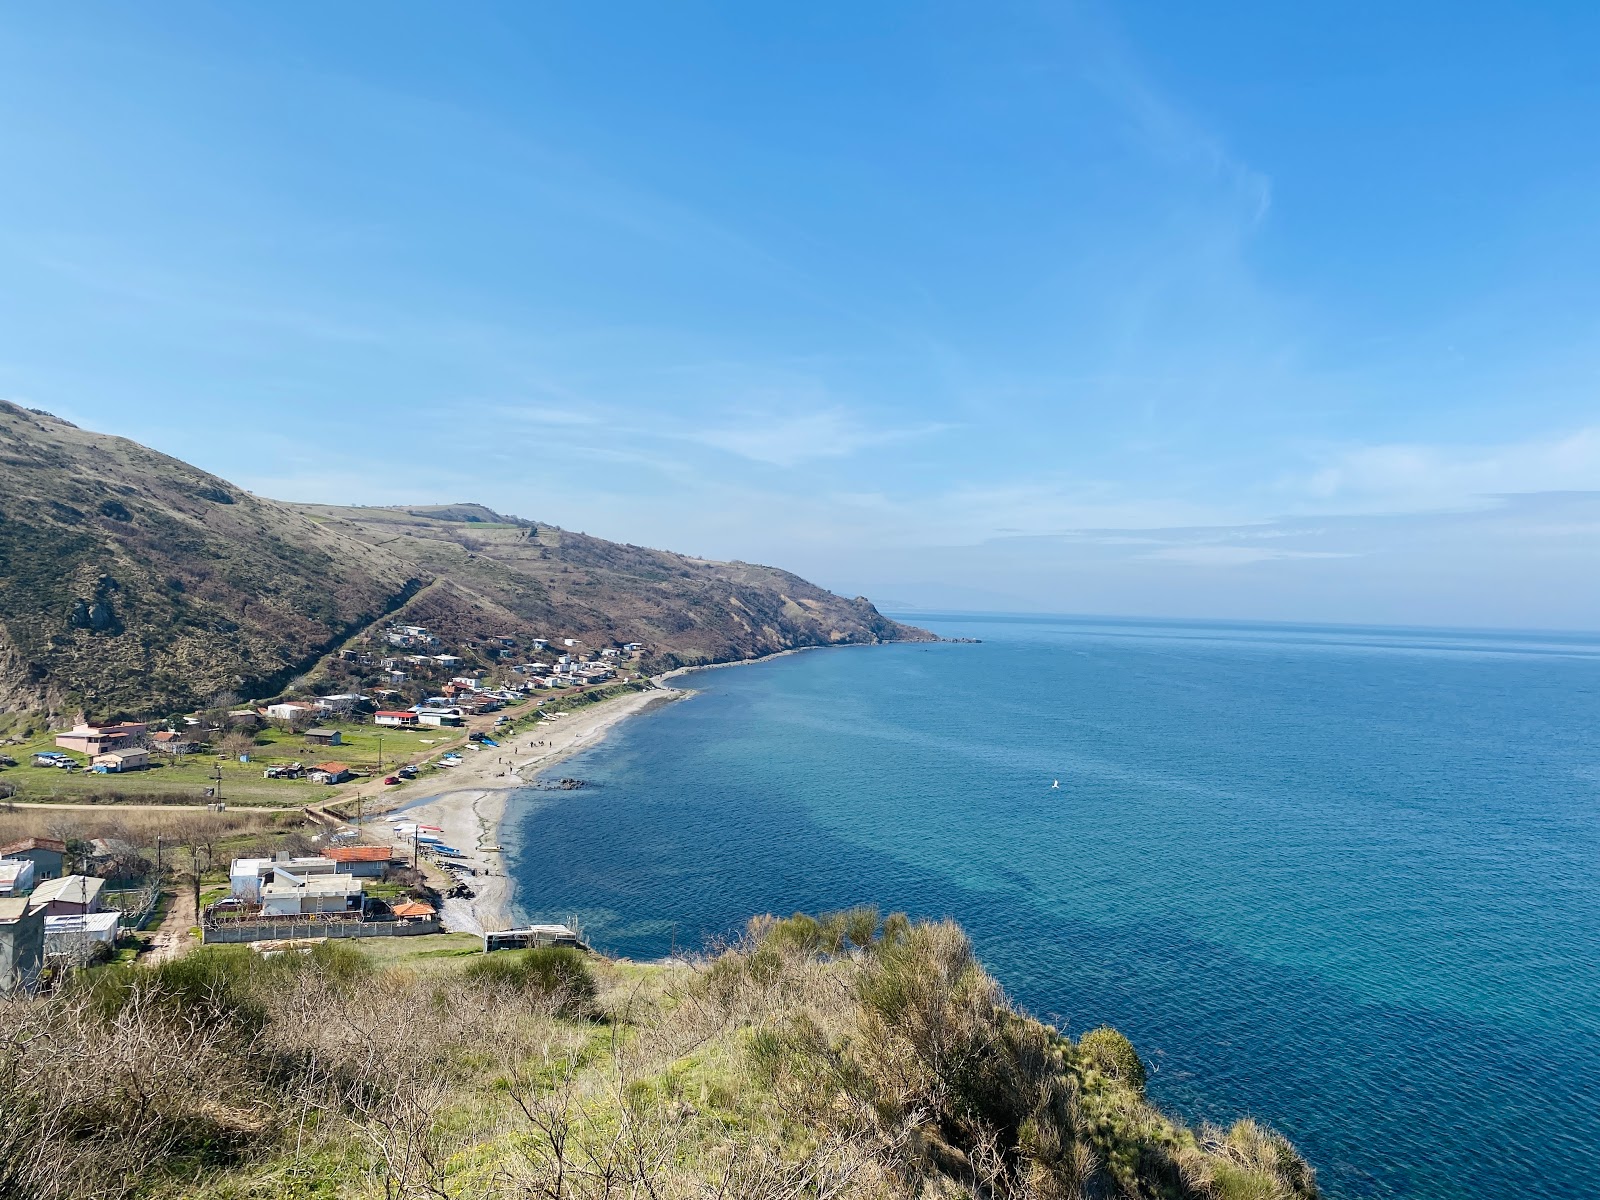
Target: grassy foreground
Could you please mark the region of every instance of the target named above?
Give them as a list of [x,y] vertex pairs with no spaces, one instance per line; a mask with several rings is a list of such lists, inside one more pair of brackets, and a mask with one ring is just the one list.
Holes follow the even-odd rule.
[[562,950],[478,955],[461,939],[396,940],[379,959],[344,943],[265,960],[246,948],[214,947],[151,969],[106,968],[62,996],[0,1005],[0,1195],[22,1197],[547,1197],[666,1197],[1058,1200],[1118,1196],[1269,1200],[1316,1196],[1312,1172],[1282,1138],[1246,1120],[1227,1130],[1183,1128],[1145,1102],[1143,1064],[1120,1033],[1096,1029],[1075,1042],[1016,1011],[976,961],[960,929],[858,910],[825,918],[759,919],[739,945],[692,965],[664,967],[602,962]]

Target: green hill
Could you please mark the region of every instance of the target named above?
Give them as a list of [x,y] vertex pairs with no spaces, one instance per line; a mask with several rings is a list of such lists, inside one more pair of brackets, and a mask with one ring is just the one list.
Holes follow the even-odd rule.
[[151,969],[107,966],[50,998],[0,1003],[0,1195],[26,1200],[309,1197],[622,1199],[1073,1200],[1116,1197],[1200,1200],[1306,1200],[1317,1195],[1313,1172],[1284,1139],[1251,1121],[1190,1129],[1146,1100],[1144,1066],[1126,1038],[1104,1027],[1072,1039],[1016,1010],[978,963],[960,929],[857,910],[824,919],[758,920],[740,945],[694,964],[646,966],[589,959],[573,951],[474,953],[471,938],[371,939],[359,949],[337,942],[267,960],[246,947],[213,947]]
[[582,637],[596,644],[635,640],[649,645],[654,665],[731,660],[798,646],[929,636],[884,618],[865,599],[845,600],[774,568],[714,562],[616,544],[513,518],[470,504],[378,509],[292,505],[257,497],[215,476],[122,438],[85,431],[47,414],[0,402],[0,711],[161,713],[194,707],[219,693],[270,696],[350,637],[396,612],[452,638],[491,635]]

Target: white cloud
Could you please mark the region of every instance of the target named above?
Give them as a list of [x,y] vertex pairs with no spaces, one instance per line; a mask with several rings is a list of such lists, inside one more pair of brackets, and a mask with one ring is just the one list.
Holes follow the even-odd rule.
[[1300,493],[1302,507],[1308,504],[1331,512],[1432,511],[1484,506],[1494,496],[1517,493],[1600,490],[1600,427],[1590,426],[1566,435],[1486,446],[1460,446],[1397,443],[1356,447],[1339,452],[1312,473],[1291,478],[1288,487]]
[[915,428],[871,429],[840,408],[831,408],[794,416],[749,418],[744,423],[703,430],[683,435],[688,440],[771,465],[790,467],[816,459],[847,457],[867,448],[896,443],[939,432],[949,426],[933,424]]
[[1248,565],[1269,561],[1297,559],[1337,559],[1358,557],[1354,554],[1341,552],[1278,550],[1255,546],[1240,546],[1220,544],[1199,544],[1183,546],[1171,546],[1150,552],[1139,557],[1199,566],[1223,567]]

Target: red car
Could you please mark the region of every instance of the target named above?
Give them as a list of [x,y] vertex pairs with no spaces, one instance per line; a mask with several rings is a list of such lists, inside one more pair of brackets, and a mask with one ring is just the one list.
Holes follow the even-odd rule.
[[384,778],[383,783],[386,785],[394,785],[398,784],[402,781],[396,776],[392,775]]

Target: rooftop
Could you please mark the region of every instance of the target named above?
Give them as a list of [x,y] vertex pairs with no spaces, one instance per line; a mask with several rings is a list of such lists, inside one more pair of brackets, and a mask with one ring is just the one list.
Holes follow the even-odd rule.
[[326,852],[326,856],[336,862],[388,862],[392,856],[390,848],[382,846],[354,845],[333,847]]
[[30,837],[0,847],[0,857],[32,850],[42,850],[65,854],[66,846],[64,841],[50,838]]
[[97,898],[106,883],[102,878],[79,875],[68,875],[63,877],[46,881],[38,886],[30,898],[30,902],[36,905],[57,901],[69,903],[88,903]]

